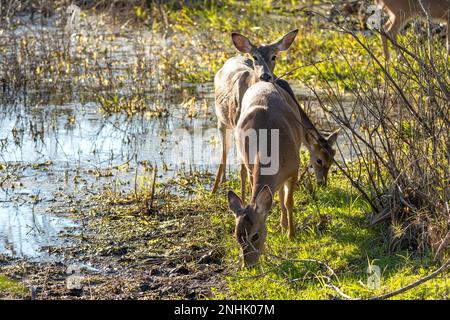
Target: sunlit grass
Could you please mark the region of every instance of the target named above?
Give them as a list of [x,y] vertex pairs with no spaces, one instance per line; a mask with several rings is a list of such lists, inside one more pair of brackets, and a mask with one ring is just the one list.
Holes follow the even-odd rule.
[[[222,241],[229,246],[225,259],[227,265],[233,270],[233,274],[227,277],[228,292],[215,292],[215,299],[327,299],[340,296],[333,290],[326,287],[326,281],[319,276],[328,276],[328,271],[316,263],[289,260],[302,259],[312,259],[325,262],[336,272],[331,282],[340,288],[347,294],[356,298],[369,298],[393,291],[413,282],[435,270],[437,266],[429,252],[419,255],[408,249],[390,253],[384,226],[369,230],[366,218],[371,211],[369,206],[358,194],[341,174],[333,173],[328,187],[316,190],[314,195],[303,186],[295,193],[295,221],[297,225],[297,236],[292,242],[281,232],[279,207],[276,203],[268,218],[268,237],[266,251],[269,255],[263,256],[260,265],[252,270],[241,267],[239,247],[230,233]],[[449,274],[444,274],[400,295],[394,297],[400,299],[448,299],[450,284]],[[378,287],[372,289],[370,281],[372,274],[367,272],[370,264],[379,268],[381,277]],[[224,213],[227,224],[234,224],[234,219],[230,213]],[[223,223],[223,219],[214,218],[213,223]],[[282,257],[288,260],[277,259],[272,256]],[[237,184],[233,183],[229,186],[237,188]]]
[[[172,28],[185,36],[190,37],[201,34],[198,42],[183,42],[183,47],[194,52],[202,50],[200,62],[193,59],[182,59],[176,62],[182,70],[187,69],[191,71],[187,75],[190,81],[201,82],[207,79],[212,80],[214,73],[222,66],[226,59],[237,53],[232,44],[230,36],[231,32],[236,31],[245,34],[256,44],[274,41],[287,32],[295,28],[300,29],[296,40],[287,53],[282,53],[278,59],[276,73],[282,75],[304,65],[309,65],[298,69],[288,74],[290,79],[322,84],[324,80],[338,83],[344,87],[343,80],[347,79],[352,71],[348,69],[347,64],[344,57],[354,63],[356,72],[363,72],[373,78],[379,73],[370,62],[369,56],[362,54],[361,49],[351,36],[327,29],[327,23],[322,17],[318,16],[311,19],[302,12],[295,14],[289,13],[289,4],[285,5],[286,10],[280,10],[274,13],[270,11],[265,1],[251,1],[247,3],[235,1],[227,1],[221,7],[213,3],[206,9],[199,9],[186,6],[179,10],[171,11],[169,15],[173,22]],[[365,38],[368,43],[379,42],[378,37],[372,35]],[[315,65],[309,64],[331,58],[328,62]]]
[[1,274],[0,275],[0,295],[12,296],[17,295],[22,295],[26,293],[27,291],[25,287],[17,281],[11,279]]
[[[136,21],[125,24],[114,33],[115,25],[108,16],[85,9],[82,13],[80,32],[69,34],[58,27],[35,34],[24,33],[19,36],[5,33],[0,51],[0,57],[5,59],[8,69],[4,80],[18,89],[26,85],[27,90],[35,90],[39,102],[49,99],[55,93],[66,99],[71,97],[66,90],[80,96],[87,96],[109,112],[124,112],[130,115],[147,111],[148,95],[161,93],[182,83],[199,83],[212,82],[215,74],[227,59],[238,53],[231,42],[230,33],[236,31],[245,34],[256,44],[274,41],[290,30],[298,28],[299,34],[289,50],[279,55],[275,72],[279,76],[289,73],[286,77],[292,84],[309,85],[324,88],[330,83],[341,89],[354,90],[365,84],[356,82],[354,78],[363,78],[365,83],[372,86],[384,79],[380,69],[352,36],[325,19],[326,10],[318,8],[320,15],[308,15],[303,11],[292,13],[293,6],[308,4],[312,1],[283,1],[274,9],[270,2],[265,0],[239,1],[230,0],[226,1],[206,1],[189,6],[173,7],[169,4],[161,5],[169,24],[163,19],[157,5],[151,8],[137,7],[126,13],[137,17]],[[379,34],[368,32],[356,32],[358,37],[384,63]],[[20,55],[10,55],[7,47],[16,47]],[[403,43],[416,39],[412,32],[408,32]],[[402,72],[401,63],[395,63],[391,69]],[[440,53],[443,47],[436,40],[435,51]],[[407,88],[412,91],[417,84],[410,82]],[[118,102],[110,96],[122,97]]]

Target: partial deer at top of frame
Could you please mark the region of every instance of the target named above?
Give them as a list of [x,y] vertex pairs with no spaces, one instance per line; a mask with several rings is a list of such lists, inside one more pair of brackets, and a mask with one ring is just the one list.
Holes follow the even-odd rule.
[[[450,33],[450,0],[377,0],[377,2],[388,14],[389,18],[384,27],[387,36],[389,36],[393,41],[400,30],[413,18],[430,19],[430,20],[443,22],[447,24],[447,40],[446,44],[447,48],[447,54],[450,49],[450,41],[449,37]],[[382,36],[382,43],[385,56],[387,61],[389,60],[389,53],[387,40],[385,36]]]

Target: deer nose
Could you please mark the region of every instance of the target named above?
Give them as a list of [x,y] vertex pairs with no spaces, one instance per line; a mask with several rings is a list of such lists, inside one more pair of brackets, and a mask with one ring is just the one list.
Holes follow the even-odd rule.
[[327,184],[327,179],[321,179],[323,180],[318,180],[317,182],[320,187],[325,187]]
[[271,75],[267,73],[263,73],[265,74],[260,75],[260,79],[263,81],[267,81],[266,82],[270,81],[272,77],[271,76]]

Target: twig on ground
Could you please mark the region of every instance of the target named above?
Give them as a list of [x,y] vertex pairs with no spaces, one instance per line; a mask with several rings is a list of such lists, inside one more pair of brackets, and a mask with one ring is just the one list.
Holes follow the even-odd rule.
[[415,287],[429,280],[434,278],[446,270],[450,267],[450,259],[448,259],[442,266],[435,271],[429,275],[422,278],[411,284],[394,291],[380,296],[370,298],[369,300],[384,300],[392,297],[402,293]]
[[436,251],[434,259],[437,260],[440,254],[442,249],[446,247],[450,242],[450,231],[449,231],[444,238]]
[[325,267],[329,271],[330,275],[326,276],[314,277],[315,279],[320,278],[326,280],[326,287],[332,289],[342,297],[348,300],[384,300],[400,294],[405,292],[429,280],[434,278],[445,271],[450,267],[450,258],[440,267],[432,273],[412,283],[397,290],[388,293],[383,295],[368,298],[352,297],[343,292],[340,288],[332,283],[333,277],[336,277],[334,270],[326,263],[322,261],[313,259],[290,259],[281,257],[273,254],[267,253],[266,255],[283,261],[296,262],[313,262]]

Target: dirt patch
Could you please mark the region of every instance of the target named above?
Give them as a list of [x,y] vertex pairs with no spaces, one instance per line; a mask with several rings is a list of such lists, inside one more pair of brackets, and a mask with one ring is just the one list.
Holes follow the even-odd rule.
[[77,265],[68,265],[64,263],[34,263],[23,261],[15,261],[3,267],[2,273],[12,279],[20,281],[29,291],[24,294],[2,292],[2,298],[36,299],[197,299],[211,296],[211,288],[222,288],[223,284],[221,274],[224,268],[214,264],[208,265],[188,266],[181,264],[176,264],[157,267],[148,266],[144,263],[126,269],[116,265],[110,272],[96,271],[86,267],[82,267],[73,273],[69,272]]

